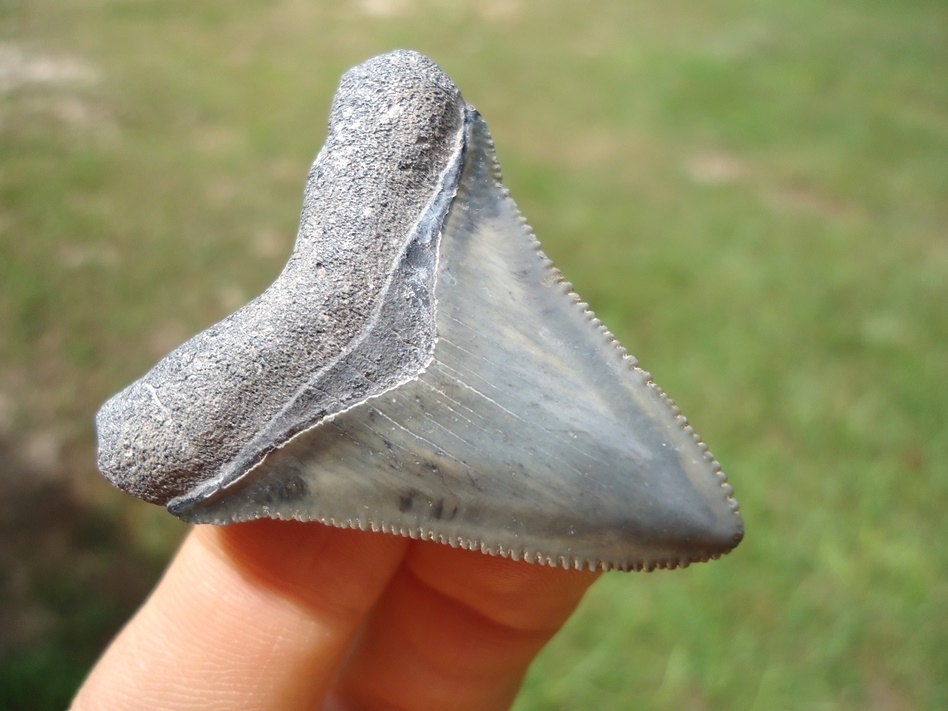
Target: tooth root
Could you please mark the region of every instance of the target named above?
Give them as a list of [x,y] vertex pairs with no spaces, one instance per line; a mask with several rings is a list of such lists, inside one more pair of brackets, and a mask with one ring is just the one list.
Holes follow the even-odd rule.
[[[488,129],[476,111],[460,103],[458,130],[441,130],[438,170],[425,173],[427,199],[415,198],[414,217],[389,226],[401,240],[384,273],[364,272],[377,287],[358,309],[366,314],[359,331],[320,331],[341,342],[338,357],[311,363],[299,357],[299,342],[314,347],[297,328],[286,335],[287,317],[278,313],[269,321],[258,300],[171,355],[130,392],[148,394],[113,398],[100,416],[100,461],[112,461],[129,435],[148,423],[150,438],[137,444],[137,458],[166,463],[156,481],[134,485],[149,490],[176,515],[193,522],[224,523],[263,517],[306,520],[401,534],[533,562],[577,568],[629,570],[679,566],[720,556],[741,541],[742,523],[722,470],[676,407],[614,339],[549,262],[502,184]],[[215,355],[209,347],[238,341],[248,330],[247,312],[263,314],[253,329],[277,323],[277,348],[294,353],[294,377],[264,367],[234,396],[220,377],[201,387],[204,408],[182,396],[206,359],[247,375],[247,356],[238,349]],[[338,212],[333,201],[354,202],[345,209],[361,213],[376,206],[310,181],[307,204],[326,202],[330,210],[305,207],[300,239],[344,239],[316,222]],[[361,70],[384,88],[385,78],[420,71],[440,87],[449,80],[413,53],[397,53],[368,62]],[[374,142],[361,156],[379,163],[379,172],[396,185],[386,145],[414,142],[412,125],[381,140],[370,126],[364,129]],[[268,292],[283,294],[266,308],[297,305],[306,281],[290,282],[284,273]],[[317,274],[313,254],[323,247],[298,243],[293,258]],[[165,482],[182,460],[202,462],[183,482]],[[235,410],[236,433],[203,426]],[[330,149],[331,138],[313,169],[354,146]],[[102,467],[119,485],[143,476]],[[388,122],[392,111],[362,107]],[[318,304],[311,323],[319,325],[326,306]],[[165,407],[157,423],[155,400]]]
[[[334,99],[326,143],[314,162],[307,181],[298,235],[290,260],[274,284],[242,309],[178,348],[141,379],[107,402],[97,416],[100,470],[117,486],[157,504],[242,472],[288,436],[420,372],[434,347],[434,324],[425,289],[413,288],[399,308],[390,307],[381,319],[387,285],[395,278],[419,280],[433,258],[430,238],[441,226],[435,219],[455,190],[461,149],[465,105],[456,87],[431,60],[411,52],[396,52],[376,58],[347,72]],[[409,265],[401,258],[408,244],[418,245]],[[352,368],[371,375],[371,379],[357,377]]]

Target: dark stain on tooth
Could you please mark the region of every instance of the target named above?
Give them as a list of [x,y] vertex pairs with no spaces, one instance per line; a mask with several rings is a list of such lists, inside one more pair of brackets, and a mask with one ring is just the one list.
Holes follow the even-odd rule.
[[398,504],[400,512],[404,513],[412,509],[414,498],[417,492],[415,490],[411,490],[399,496],[399,504]]
[[435,507],[434,513],[434,517],[440,521],[453,521],[457,516],[460,509],[456,501],[448,506],[445,505],[445,499],[440,499]]
[[283,503],[304,500],[310,496],[310,489],[303,476],[295,472],[285,478],[277,481],[271,481],[263,480],[250,484],[242,495],[243,496],[259,505],[268,506],[277,506]]
[[296,474],[289,477],[283,481],[278,489],[278,495],[281,500],[301,500],[308,496],[309,492],[309,488],[307,483],[302,476]]
[[442,521],[440,520],[451,521],[456,518],[459,512],[459,506],[456,502],[452,504],[446,502],[446,498],[440,498],[429,504],[431,517],[435,520]]

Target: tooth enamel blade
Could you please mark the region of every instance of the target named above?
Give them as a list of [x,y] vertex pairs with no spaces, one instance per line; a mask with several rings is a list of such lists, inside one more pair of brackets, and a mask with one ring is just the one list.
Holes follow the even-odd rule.
[[674,567],[715,557],[732,549],[742,537],[742,524],[723,472],[671,402],[586,309],[551,265],[502,185],[486,125],[469,109],[463,174],[441,234],[435,283],[437,339],[432,360],[420,375],[322,422],[273,451],[245,475],[199,500],[180,501],[174,513],[191,521],[220,523],[264,516],[321,521],[336,525],[392,532],[547,564],[596,569],[644,569]]

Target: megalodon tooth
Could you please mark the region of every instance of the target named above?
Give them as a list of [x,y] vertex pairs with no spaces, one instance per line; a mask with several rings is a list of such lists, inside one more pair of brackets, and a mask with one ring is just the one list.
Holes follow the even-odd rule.
[[504,187],[487,124],[434,62],[414,52],[397,51],[367,61],[344,74],[332,106],[327,138],[309,173],[297,240],[286,267],[264,294],[176,349],[139,380],[108,400],[97,415],[100,469],[113,484],[190,522],[222,524],[265,517],[302,520],[394,533],[550,565],[601,570],[670,568],[717,557],[737,546],[744,532],[737,505],[719,465],[669,398],[620,346],[555,270]]

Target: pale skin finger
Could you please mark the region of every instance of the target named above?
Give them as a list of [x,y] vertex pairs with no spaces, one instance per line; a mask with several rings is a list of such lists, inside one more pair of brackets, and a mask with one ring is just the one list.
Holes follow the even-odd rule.
[[401,561],[407,542],[395,537],[288,522],[262,521],[220,528],[200,526],[190,535],[153,595],[106,652],[75,699],[74,709],[277,709],[316,708],[366,613],[371,609]]
[[595,576],[532,565],[392,536],[334,529],[320,525],[263,521],[220,528],[200,527],[193,532],[149,601],[109,648],[77,696],[74,708],[253,709],[319,708],[332,687],[337,708],[427,709],[431,708],[502,709],[508,706],[532,657],[566,618]]
[[345,668],[336,697],[349,702],[339,708],[479,711],[509,708],[532,659],[565,621],[597,574],[549,568],[428,543],[413,543],[403,565],[383,597],[357,653]]

